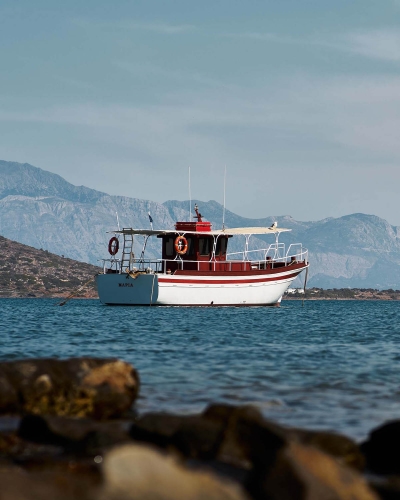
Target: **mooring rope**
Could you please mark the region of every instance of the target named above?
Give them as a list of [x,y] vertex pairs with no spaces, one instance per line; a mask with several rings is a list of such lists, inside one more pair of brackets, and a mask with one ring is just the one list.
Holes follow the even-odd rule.
[[151,307],[153,298],[154,287],[154,283],[156,275],[154,273],[153,275],[152,289],[151,291],[150,304],[149,304]]
[[309,267],[307,267],[306,270],[304,282],[303,295],[302,305],[304,308],[304,303],[306,291],[306,287],[308,275],[308,271]]
[[96,277],[94,276],[87,281],[79,287],[79,288],[72,292],[71,293],[66,299],[58,304],[59,306],[63,306],[64,305],[72,298],[78,293],[91,281]]
[[128,276],[132,278],[132,279],[136,279],[140,274],[146,274],[146,272],[144,271],[137,270],[135,271],[129,269],[129,268],[125,268],[127,269],[125,270]]

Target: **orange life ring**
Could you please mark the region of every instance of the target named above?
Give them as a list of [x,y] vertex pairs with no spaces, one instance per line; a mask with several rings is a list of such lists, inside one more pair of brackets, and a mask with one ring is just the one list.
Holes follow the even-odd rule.
[[114,236],[109,241],[108,247],[108,251],[112,256],[116,255],[119,249],[119,242],[118,238]]
[[183,255],[187,252],[188,247],[188,243],[185,237],[183,236],[179,236],[175,238],[174,246],[175,250],[178,254]]

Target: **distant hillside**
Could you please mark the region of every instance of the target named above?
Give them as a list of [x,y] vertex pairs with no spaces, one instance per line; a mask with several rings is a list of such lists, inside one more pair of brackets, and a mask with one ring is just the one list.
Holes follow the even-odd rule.
[[[79,262],[53,254],[47,251],[39,250],[10,240],[0,236],[0,297],[66,297],[93,277],[101,269],[92,265]],[[97,298],[96,292],[93,279],[82,290],[77,296]]]
[[[99,260],[108,257],[107,244],[110,234],[117,226],[116,215],[117,211],[121,227],[149,228],[148,211],[152,215],[155,229],[173,228],[176,220],[188,220],[189,202],[171,200],[162,204],[142,199],[108,195],[85,187],[74,186],[58,176],[27,164],[0,161],[0,233],[10,239],[77,260],[99,265]],[[271,215],[257,219],[244,218],[227,210],[225,219],[226,227],[269,225],[276,220],[280,227],[290,228],[293,232],[281,234],[281,241],[285,243],[300,242],[310,250],[310,261],[309,286],[328,288],[375,288],[379,289],[400,288],[400,229],[373,215],[357,214],[311,222],[301,222],[288,215]],[[212,222],[214,228],[222,227],[222,206],[214,201],[193,200],[192,205],[197,201],[204,218]],[[150,239],[147,247],[148,257],[159,257],[160,243],[158,239]],[[272,242],[268,237],[252,237],[250,243],[255,248],[260,248]],[[229,242],[231,252],[242,250],[244,242],[238,237]],[[139,255],[144,238],[138,237],[135,242],[134,252]],[[136,186],[132,186],[133,194]]]

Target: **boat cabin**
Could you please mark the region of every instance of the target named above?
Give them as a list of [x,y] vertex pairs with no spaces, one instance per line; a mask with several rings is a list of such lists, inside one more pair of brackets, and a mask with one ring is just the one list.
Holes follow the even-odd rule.
[[[228,236],[221,235],[216,237],[209,234],[204,234],[205,230],[197,232],[196,223],[178,223],[176,226],[177,232],[171,234],[159,236],[162,240],[162,258],[166,263],[167,267],[172,273],[178,269],[191,270],[209,270],[211,261],[213,262],[226,261],[227,248],[228,244]],[[181,227],[184,225],[193,227]],[[206,231],[212,231],[211,228]]]
[[172,233],[165,235],[157,236],[162,239],[162,258],[166,263],[166,273],[173,273],[178,270],[189,271],[193,271],[224,270],[224,266],[218,263],[225,262],[227,258],[227,251],[229,235],[217,235],[210,234],[212,230],[212,226],[210,222],[204,220],[195,206],[197,222],[177,222],[175,225],[176,233]]

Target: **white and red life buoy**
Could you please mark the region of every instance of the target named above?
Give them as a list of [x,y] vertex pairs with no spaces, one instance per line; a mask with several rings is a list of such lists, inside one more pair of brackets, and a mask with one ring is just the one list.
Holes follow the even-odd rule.
[[188,244],[187,239],[183,236],[179,236],[175,239],[174,246],[175,250],[178,254],[182,255],[186,254],[188,248]]
[[109,254],[113,256],[117,254],[119,249],[119,242],[118,238],[114,236],[109,240],[108,249]]

